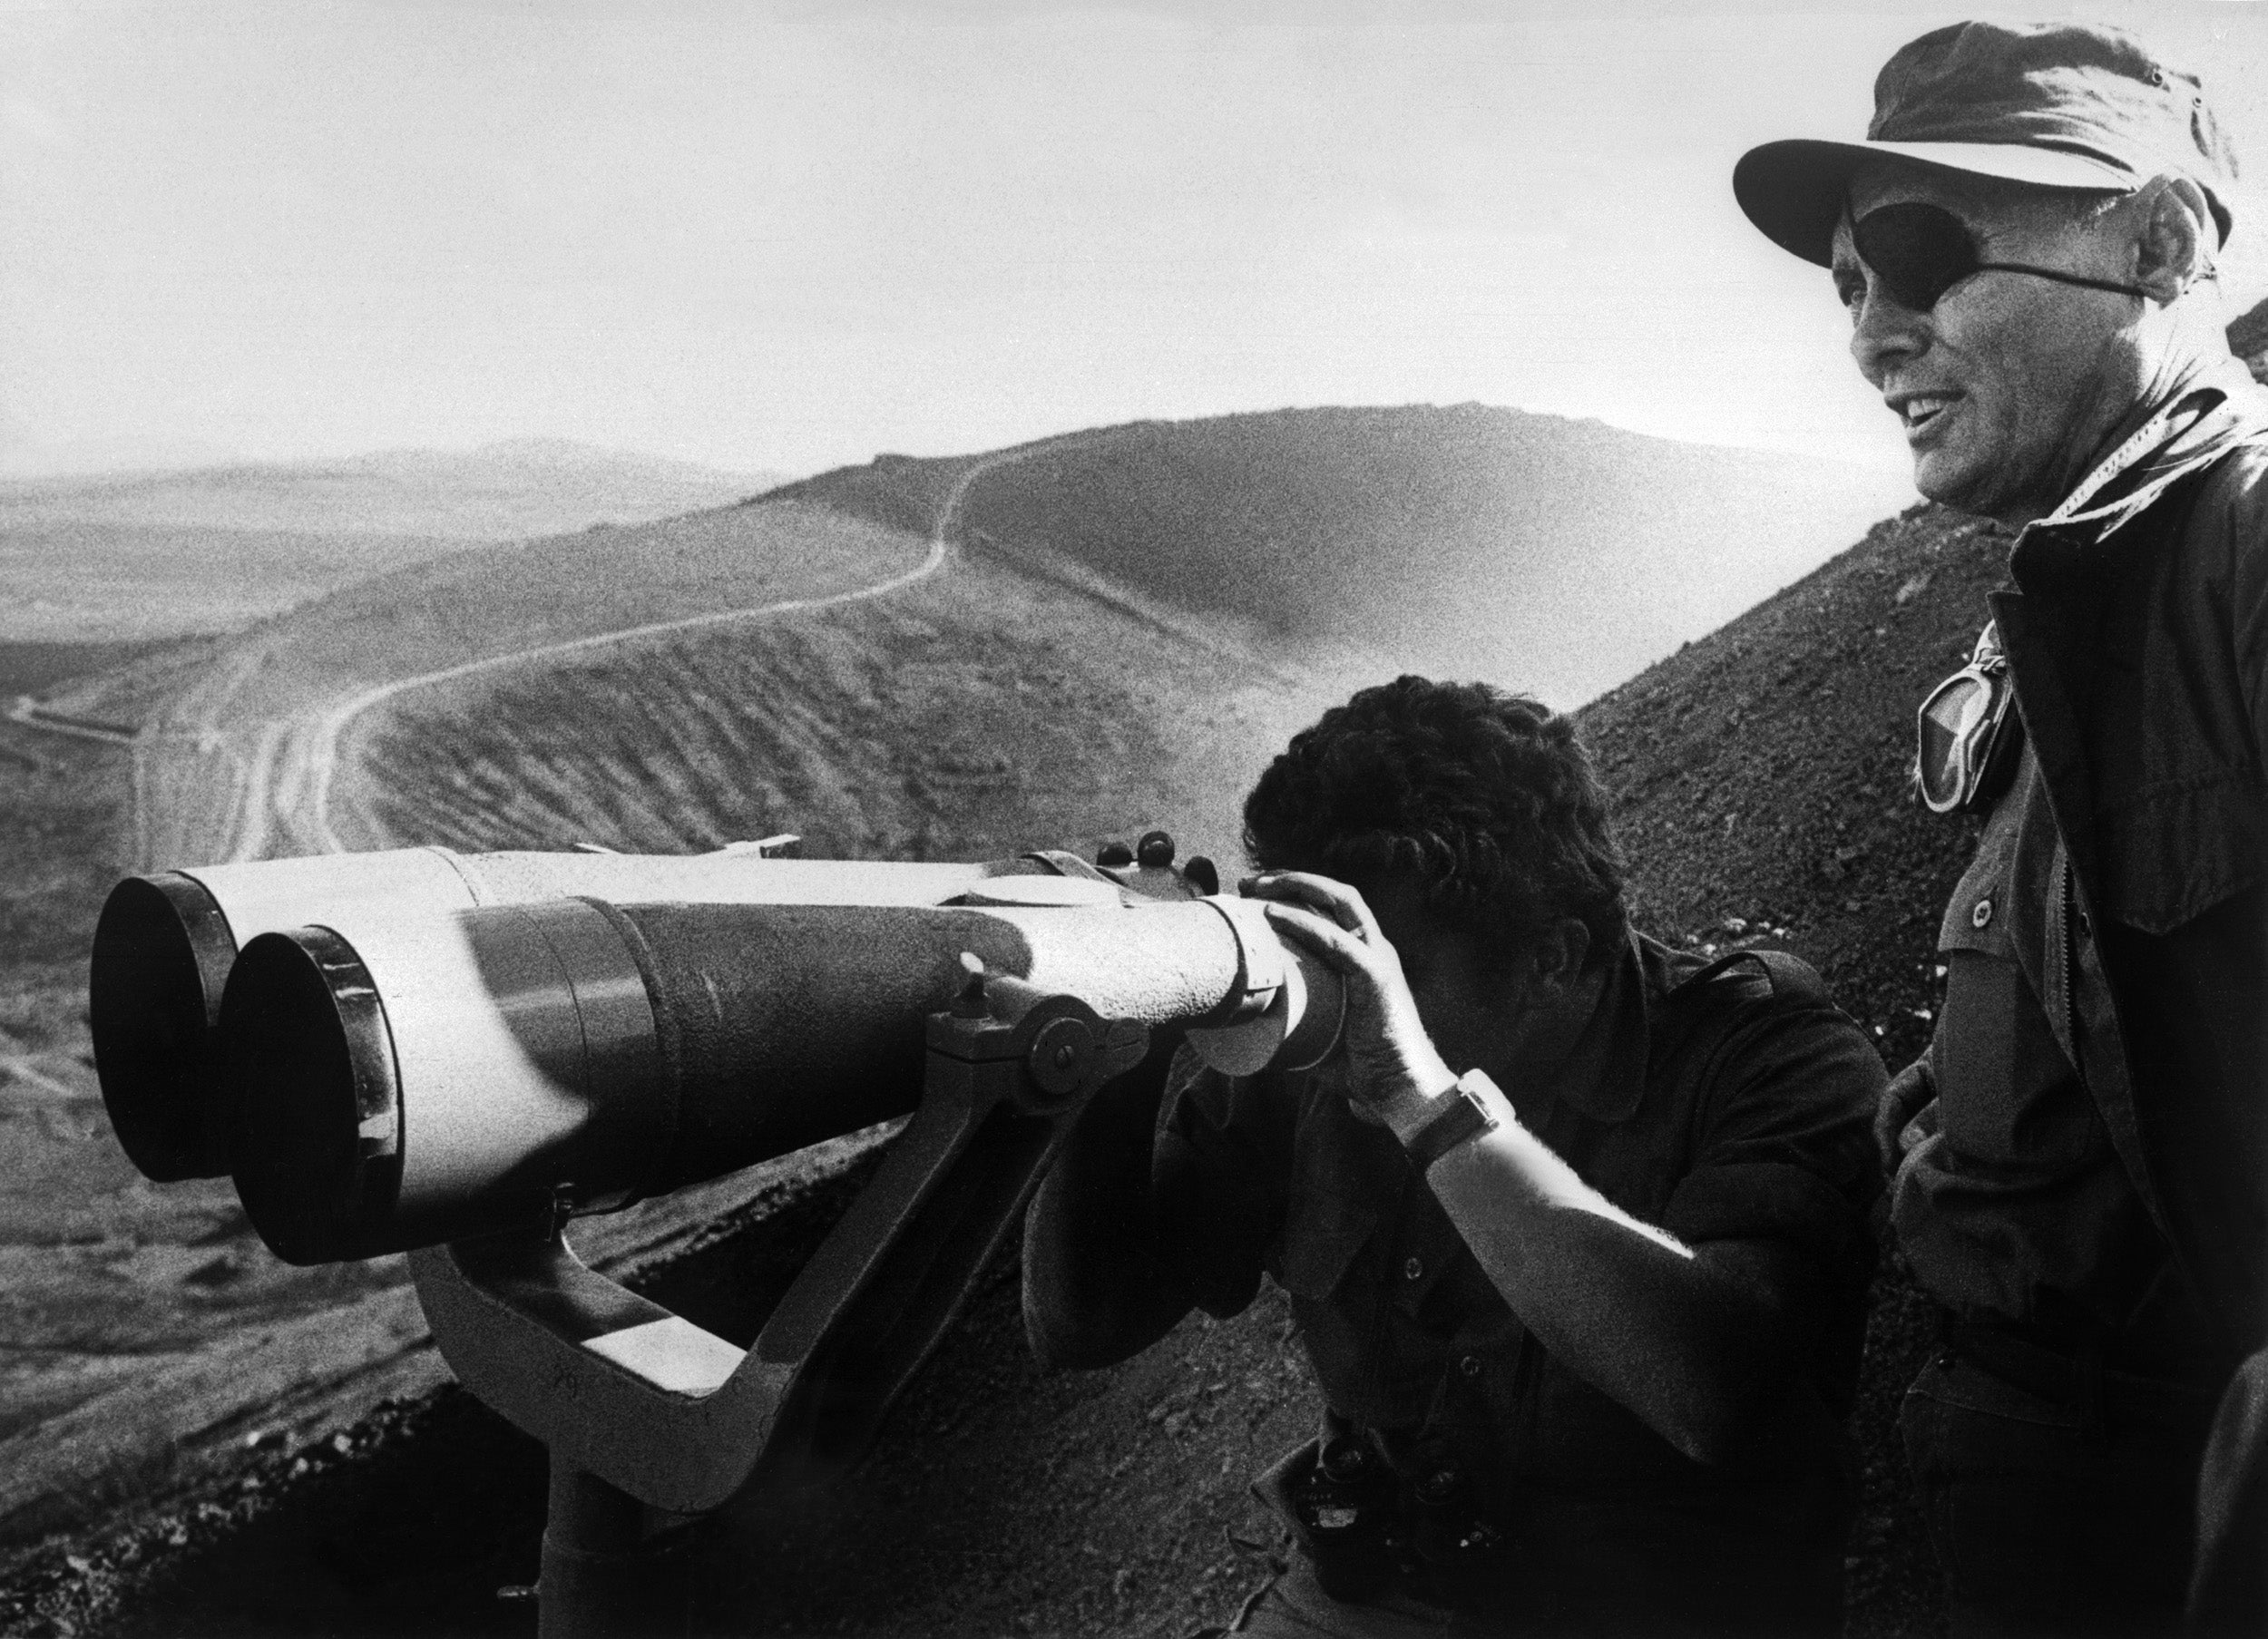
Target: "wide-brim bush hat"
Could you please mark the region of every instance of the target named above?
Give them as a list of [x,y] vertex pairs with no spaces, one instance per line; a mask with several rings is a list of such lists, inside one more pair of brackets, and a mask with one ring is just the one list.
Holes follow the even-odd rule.
[[1869,160],[1890,156],[1959,171],[2052,188],[2131,192],[2158,175],[2175,171],[2194,179],[2204,191],[2224,243],[2233,226],[2229,205],[2236,177],[2235,156],[2195,77],[2165,63],[2131,34],[2106,26],[2060,24],[2019,26],[1971,21],[1931,31],[1895,52],[1876,78],[1874,112],[1862,141],[1791,138],[1750,150],[1735,165],[1733,188],[1743,210],[1764,233],[1792,253],[1824,267],[1853,174]]

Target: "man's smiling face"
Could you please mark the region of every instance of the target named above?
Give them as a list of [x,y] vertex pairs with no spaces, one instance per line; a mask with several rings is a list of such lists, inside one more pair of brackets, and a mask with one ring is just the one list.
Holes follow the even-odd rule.
[[2108,279],[2130,278],[2133,263],[2116,213],[2091,223],[2055,199],[1974,184],[1955,174],[1887,161],[1863,171],[1852,183],[1849,215],[1834,234],[1832,268],[1837,291],[1853,317],[1853,355],[1862,373],[1903,422],[1921,494],[1960,510],[2018,525],[2048,512],[2077,483],[2143,389],[2144,369],[2131,331],[2140,306],[2134,298],[2004,270],[1980,270],[1949,288],[1926,312],[1902,307],[1856,253],[1849,223],[1887,205],[1921,202],[1950,211],[1969,226],[1981,261],[2022,263]]

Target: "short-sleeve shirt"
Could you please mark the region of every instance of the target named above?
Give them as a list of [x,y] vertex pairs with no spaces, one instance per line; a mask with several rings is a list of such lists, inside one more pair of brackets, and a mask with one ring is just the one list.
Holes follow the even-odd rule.
[[1325,1400],[1335,1416],[1370,1431],[1398,1471],[1412,1475],[1448,1453],[1471,1478],[1481,1507],[1512,1546],[1487,1586],[1456,1589],[1458,1603],[1501,1612],[1517,1631],[1836,1630],[1848,1474],[1840,1422],[1853,1395],[1873,1255],[1867,1210],[1881,1186],[1869,1124],[1885,1074],[1873,1049],[1803,970],[1805,984],[1778,987],[1748,961],[1695,980],[1703,961],[1636,934],[1613,966],[1595,1015],[1543,1094],[1508,1088],[1518,1117],[1606,1198],[1693,1246],[1723,1240],[1775,1243],[1776,1300],[1805,1362],[1784,1415],[1731,1463],[1695,1463],[1531,1337],[1493,1285],[1394,1138],[1307,1077],[1271,1074],[1236,1079],[1180,1061],[1160,1112],[1152,1179],[1160,1245],[1207,1310],[1227,1315],[1250,1302],[1265,1273],[1288,1293]]

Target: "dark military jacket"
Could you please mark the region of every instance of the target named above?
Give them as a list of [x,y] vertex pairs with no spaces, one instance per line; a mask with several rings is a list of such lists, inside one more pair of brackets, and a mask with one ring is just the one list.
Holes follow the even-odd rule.
[[[1948,948],[1993,946],[2011,954],[2058,1050],[2077,1068],[2127,1180],[2213,1329],[2224,1366],[2268,1341],[2268,396],[2235,365],[2195,385],[2214,402],[2200,419],[2106,493],[2115,497],[2069,519],[2028,525],[2010,553],[2011,588],[1991,595],[2040,795],[2032,826],[1996,824],[1948,910],[1941,939]],[[1941,1019],[1939,1029],[2000,1035],[2008,1053],[2019,1025],[2012,1004],[1986,1019]]]

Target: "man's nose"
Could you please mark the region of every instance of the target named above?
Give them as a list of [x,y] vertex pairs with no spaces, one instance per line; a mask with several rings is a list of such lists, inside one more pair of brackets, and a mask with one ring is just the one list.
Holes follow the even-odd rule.
[[1850,346],[1853,358],[1868,382],[1879,387],[1892,366],[1915,357],[1929,346],[1928,315],[1915,312],[1887,294],[1878,283],[1872,281],[1855,321]]

